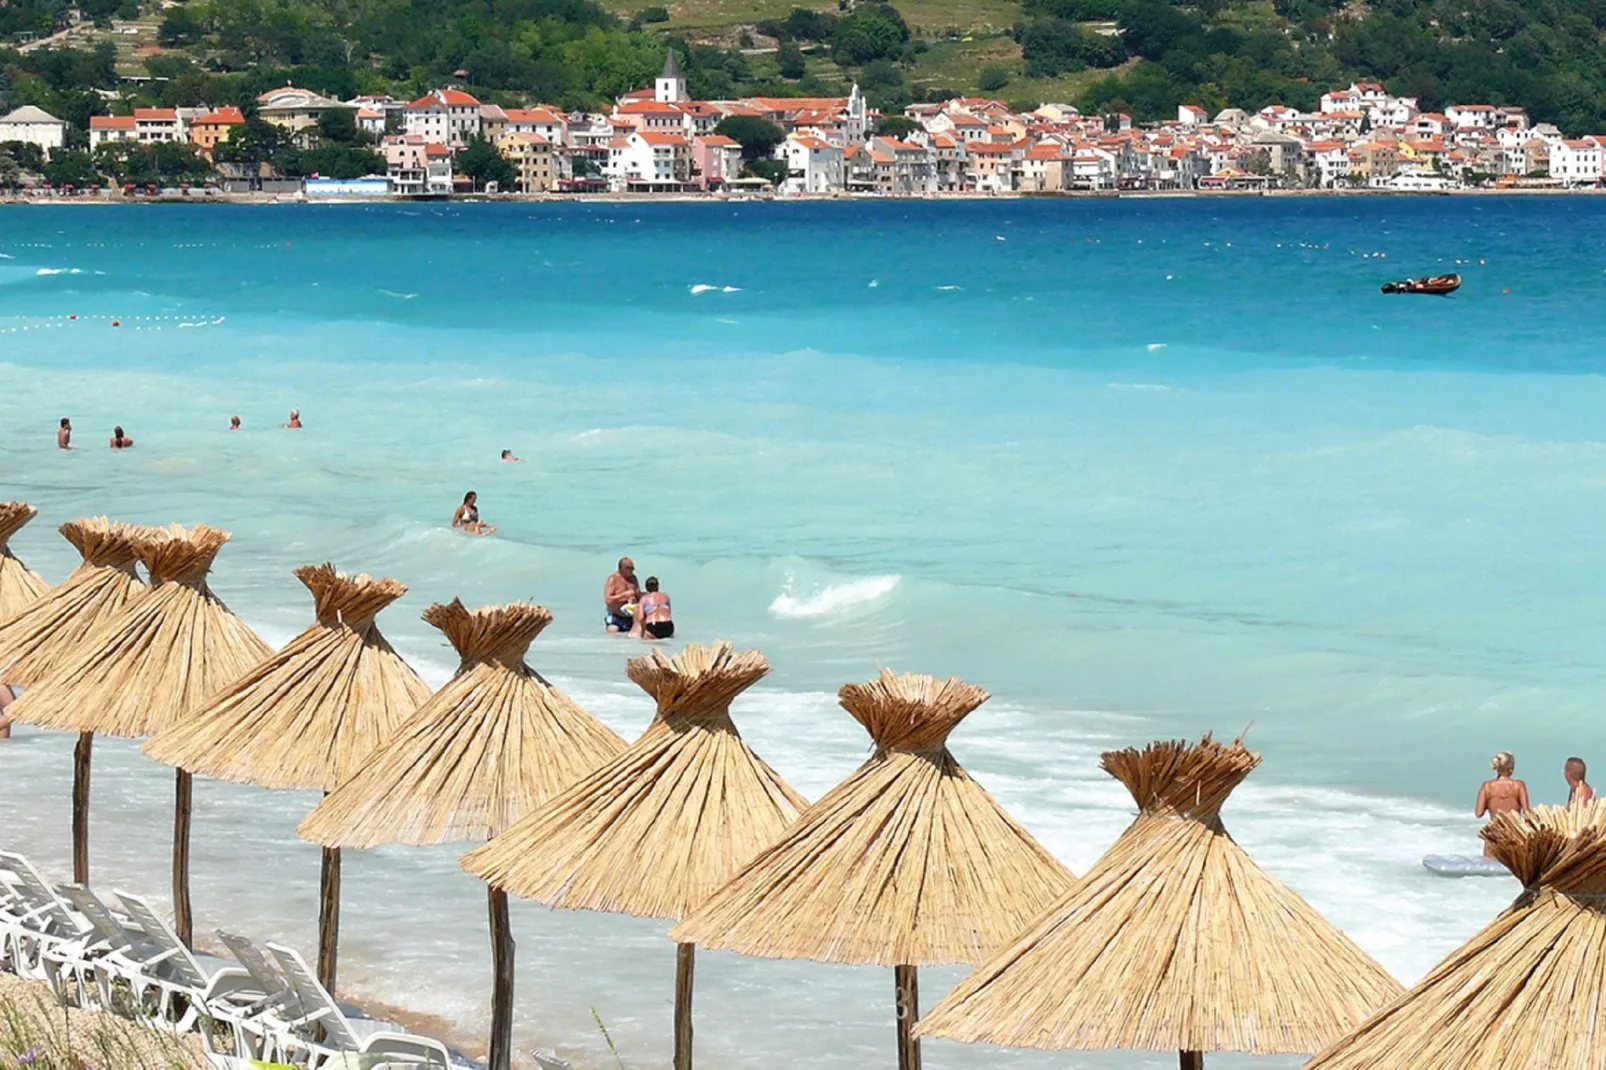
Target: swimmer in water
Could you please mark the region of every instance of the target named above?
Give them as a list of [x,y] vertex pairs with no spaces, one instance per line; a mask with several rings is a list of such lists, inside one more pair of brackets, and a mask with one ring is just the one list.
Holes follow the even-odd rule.
[[1582,758],[1574,756],[1567,759],[1564,765],[1564,776],[1569,787],[1568,807],[1591,804],[1595,798],[1595,793],[1587,781],[1587,766]]
[[501,451],[501,461],[504,463],[518,463],[522,462],[522,458],[515,456],[510,449],[505,449]]
[[496,530],[495,526],[482,522],[477,507],[477,492],[468,491],[454,516],[451,526],[478,536],[488,536]]
[[71,450],[71,434],[72,430],[70,419],[66,418],[61,418],[57,435],[58,443],[58,448],[65,450]]
[[114,427],[114,434],[110,441],[110,448],[116,450],[131,448],[134,446],[134,441],[131,437],[127,436],[121,426]]
[[230,419],[230,431],[236,431],[241,430],[241,417],[237,415],[233,415]]
[[[1503,813],[1522,813],[1531,808],[1526,783],[1513,777],[1515,764],[1514,757],[1510,752],[1500,752],[1491,759],[1491,766],[1497,776],[1481,785],[1475,806],[1475,816],[1480,818]],[[1484,855],[1491,856],[1490,847],[1485,843]]]
[[298,409],[291,409],[288,421],[282,425],[283,428],[290,429],[302,429],[303,427]]

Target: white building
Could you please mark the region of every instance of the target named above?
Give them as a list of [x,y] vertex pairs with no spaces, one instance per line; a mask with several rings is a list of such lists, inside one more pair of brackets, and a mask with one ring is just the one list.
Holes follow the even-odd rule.
[[1311,144],[1308,151],[1321,187],[1330,188],[1343,184],[1347,179],[1350,172],[1350,159],[1347,145],[1342,142],[1330,141]]
[[659,103],[681,103],[689,99],[685,80],[681,73],[675,48],[670,47],[667,51],[664,67],[655,83],[654,100]]
[[31,105],[25,105],[0,118],[0,142],[22,142],[38,146],[48,156],[53,150],[63,148],[67,124],[39,108]]
[[89,124],[89,144],[92,152],[107,142],[124,141],[137,141],[135,116],[91,116]]
[[423,137],[428,142],[459,147],[481,134],[482,128],[481,103],[471,95],[458,89],[438,89],[406,105],[404,125],[405,132]]
[[787,138],[776,155],[787,161],[789,174],[782,186],[783,191],[789,193],[822,193],[845,189],[844,152],[842,146],[832,145],[814,134],[794,133]]
[[1562,180],[1567,186],[1594,186],[1600,182],[1602,175],[1602,157],[1601,146],[1593,139],[1565,139],[1551,146],[1549,157],[1549,174],[1551,178]]
[[1445,116],[1457,131],[1486,130],[1494,130],[1496,118],[1496,110],[1492,105],[1477,104],[1473,105],[1450,105],[1445,112]]
[[690,144],[682,135],[635,131],[626,138],[610,141],[607,171],[611,189],[617,192],[630,189],[673,188],[685,183],[690,175]]
[[1182,104],[1178,106],[1177,123],[1183,126],[1195,126],[1203,124],[1208,121],[1208,113],[1203,109],[1195,105]]
[[136,108],[134,112],[136,139],[143,144],[184,141],[188,139],[187,130],[176,109],[166,108]]

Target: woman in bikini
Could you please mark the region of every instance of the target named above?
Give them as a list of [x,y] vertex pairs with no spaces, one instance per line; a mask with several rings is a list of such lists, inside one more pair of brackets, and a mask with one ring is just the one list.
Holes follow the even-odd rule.
[[645,585],[646,593],[640,597],[635,619],[637,623],[632,633],[635,637],[645,639],[671,639],[675,633],[669,596],[661,591],[658,577],[646,578]]
[[496,530],[495,526],[481,521],[477,507],[477,492],[469,491],[465,496],[462,504],[455,513],[452,523],[453,527],[478,536],[488,536]]
[[[1513,755],[1509,752],[1500,752],[1490,760],[1496,777],[1481,784],[1475,806],[1475,816],[1480,817],[1510,812],[1521,813],[1531,808],[1526,783],[1513,777],[1515,764]],[[1485,844],[1484,855],[1490,855],[1489,846]]]

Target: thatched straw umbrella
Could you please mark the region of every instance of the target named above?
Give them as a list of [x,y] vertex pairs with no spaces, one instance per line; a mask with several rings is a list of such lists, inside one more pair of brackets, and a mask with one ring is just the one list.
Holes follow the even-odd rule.
[[[314,596],[316,621],[282,649],[210,697],[203,707],[177,721],[145,744],[147,755],[184,771],[275,790],[331,790],[357,772],[374,749],[429,697],[429,688],[379,633],[375,617],[408,590],[399,580],[341,575],[328,564],[297,568],[295,574]],[[340,855],[337,849],[323,851],[320,874],[319,978],[332,993],[336,989],[340,895]]]
[[[0,625],[0,684],[28,686],[38,684],[62,668],[93,631],[121,613],[145,588],[135,570],[135,536],[147,530],[97,517],[65,523],[58,530],[82,555],[82,564],[60,585]],[[75,882],[83,884],[89,881],[88,850],[88,815],[93,733],[81,730],[74,752],[74,779],[72,797],[73,868]]]
[[[710,646],[690,646],[672,659],[658,650],[627,663],[629,677],[657,700],[657,716],[638,741],[489,843],[463,857],[464,868],[499,889],[552,906],[679,920],[742,865],[781,834],[807,803],[746,746],[728,715],[731,701],[769,671],[767,659],[755,650],[735,655],[729,642]],[[682,943],[677,954],[674,1067],[687,1070],[692,1062],[691,1000],[694,964],[692,945]]]
[[981,962],[1071,885],[1075,877],[1025,831],[955,760],[946,745],[949,733],[990,695],[955,677],[942,682],[925,675],[899,675],[883,669],[879,680],[842,687],[839,702],[869,731],[877,749],[872,757],[807,811],[797,823],[671,932],[671,939],[753,955],[894,968],[899,1066],[905,1070],[920,1066],[919,1042],[909,1032],[918,1014],[918,966]]
[[[530,643],[553,619],[548,609],[526,603],[485,607],[471,612],[458,600],[429,607],[423,618],[444,632],[462,658],[457,674],[368,759],[363,770],[331,793],[301,824],[300,835],[330,848],[366,848],[395,843],[419,846],[490,839],[624,749],[624,741],[524,662]],[[514,957],[506,892],[489,888],[489,912],[495,985],[492,1004],[491,1069],[506,1070],[510,1066]]]
[[1125,784],[1139,805],[1139,816],[1076,887],[935,1007],[916,1029],[920,1035],[1022,1048],[1179,1050],[1183,1069],[1203,1067],[1203,1052],[1307,1053],[1319,1050],[1400,993],[1399,983],[1301,898],[1258,867],[1225,831],[1218,814],[1224,801],[1261,759],[1238,741],[1225,746],[1207,737],[1198,745],[1168,741],[1104,754],[1101,767]]
[[1595,803],[1571,809],[1544,806],[1523,814],[1499,814],[1482,833],[1493,856],[1508,867],[1525,888],[1509,908],[1437,966],[1406,995],[1327,1048],[1308,1066],[1309,1070],[1369,1070],[1376,1067],[1409,1067],[1414,1070],[1593,1070],[1606,1065],[1606,954],[1606,804]]
[[11,551],[8,544],[10,537],[37,515],[37,509],[23,501],[0,502],[0,621],[5,620],[25,609],[48,591],[48,584],[19,560]]
[[[136,738],[151,735],[182,718],[272,652],[270,648],[209,589],[205,580],[214,558],[231,536],[202,524],[188,530],[176,524],[167,529],[145,529],[134,535],[135,550],[150,574],[151,589],[94,632],[63,665],[13,704],[18,720],[42,727]],[[173,872],[175,931],[188,945],[192,930],[189,894],[189,833],[192,787],[190,773],[179,770],[176,779]]]

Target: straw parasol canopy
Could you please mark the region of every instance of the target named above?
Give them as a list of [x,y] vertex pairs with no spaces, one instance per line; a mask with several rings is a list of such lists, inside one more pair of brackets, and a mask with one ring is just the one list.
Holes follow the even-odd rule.
[[8,547],[10,537],[37,515],[37,509],[23,501],[0,502],[0,620],[4,620],[21,611],[45,594],[49,588],[45,581],[20,561]]
[[[59,670],[95,630],[119,614],[146,589],[135,571],[136,554],[135,537],[147,530],[97,517],[68,522],[58,529],[82,554],[82,564],[61,584],[0,625],[0,684],[32,686]],[[86,885],[89,879],[88,830],[88,803],[93,734],[81,731],[74,750],[74,775],[72,799],[73,880]]]
[[[175,524],[166,529],[139,529],[132,537],[134,549],[150,575],[151,589],[110,617],[37,686],[32,687],[12,707],[17,720],[48,728],[133,737],[151,735],[198,709],[208,698],[270,654],[272,650],[211,591],[205,579],[217,554],[231,536],[204,524],[188,529]],[[174,873],[175,931],[188,943],[192,932],[187,879],[191,775],[180,769],[176,782]],[[84,793],[87,797],[87,746],[84,750]]]
[[1139,805],[1139,816],[1076,887],[935,1007],[916,1029],[921,1035],[1010,1046],[1055,1049],[1133,1049],[1182,1051],[1184,1065],[1201,1065],[1203,1052],[1306,1053],[1318,1050],[1399,994],[1401,988],[1383,969],[1293,892],[1260,869],[1225,831],[1218,813],[1231,792],[1261,761],[1238,740],[1227,746],[1207,737],[1201,743],[1165,742],[1103,754],[1102,768],[1125,784]]
[[82,554],[82,562],[65,581],[19,613],[0,622],[0,682],[26,686],[40,681],[61,667],[84,641],[88,634],[124,609],[131,599],[145,591],[136,571],[135,536],[146,530],[97,516],[61,524],[60,532]]
[[[628,662],[627,675],[657,701],[657,716],[635,743],[463,860],[464,868],[498,889],[556,907],[603,911],[674,920],[684,916],[756,853],[777,839],[807,803],[747,746],[729,717],[730,702],[769,671],[768,661],[757,650],[735,654],[730,643],[690,646],[672,658],[657,650]],[[677,957],[676,1067],[690,1067],[692,948],[684,944]]]
[[1501,813],[1481,832],[1493,855],[1523,883],[1523,891],[1509,908],[1432,971],[1404,997],[1381,1011],[1306,1064],[1310,1070],[1355,1070],[1398,1066],[1421,1070],[1594,1070],[1606,1064],[1606,955],[1606,805],[1597,802],[1573,808],[1541,807],[1523,814]]
[[919,1065],[918,1047],[907,1031],[918,1008],[916,968],[923,965],[981,962],[1074,883],[1074,876],[1028,834],[957,762],[946,746],[949,733],[990,695],[963,680],[883,671],[877,680],[842,687],[840,704],[867,729],[876,747],[872,757],[810,808],[794,826],[672,931],[671,939],[754,955],[895,967],[899,1005],[899,1061],[903,1067]]
[[[399,580],[343,575],[329,563],[296,569],[295,574],[314,596],[316,621],[281,650],[239,677],[192,714],[175,723],[146,743],[146,754],[183,771],[278,790],[329,790],[361,769],[372,751],[429,697],[429,688],[377,630],[376,616],[408,590]],[[324,851],[320,871],[319,978],[330,991],[335,991],[338,953],[340,858],[337,851]]]
[[113,616],[55,670],[14,704],[13,713],[19,721],[57,730],[87,731],[126,737],[148,736],[179,720],[268,655],[272,650],[210,590],[205,579],[215,557],[230,535],[203,525],[190,529],[175,525],[167,529],[140,529],[133,534],[133,547],[150,574],[152,590]]
[[325,846],[367,848],[394,843],[421,845],[487,840],[511,827],[517,820],[624,749],[625,741],[523,662],[531,642],[553,619],[548,609],[530,604],[491,606],[472,611],[458,600],[429,607],[423,618],[446,634],[462,659],[456,675],[365,761],[362,770],[341,784],[301,824],[300,835]]
[[[524,662],[531,643],[550,623],[553,615],[543,607],[520,603],[469,610],[458,600],[426,609],[424,619],[443,631],[462,660],[457,673],[386,743],[370,756],[362,771],[333,791],[301,824],[300,835],[330,848],[366,848],[395,843],[426,845],[490,839],[626,748],[622,739]],[[489,889],[495,983],[490,1047],[492,1070],[506,1070],[511,1060],[513,949],[505,891]]]
[[378,631],[376,615],[407,592],[400,581],[342,574],[329,564],[299,568],[294,573],[314,596],[316,621],[291,642],[213,695],[205,705],[147,741],[144,752],[164,764],[224,780],[279,790],[331,790],[364,768],[370,753],[429,697],[429,688]]

